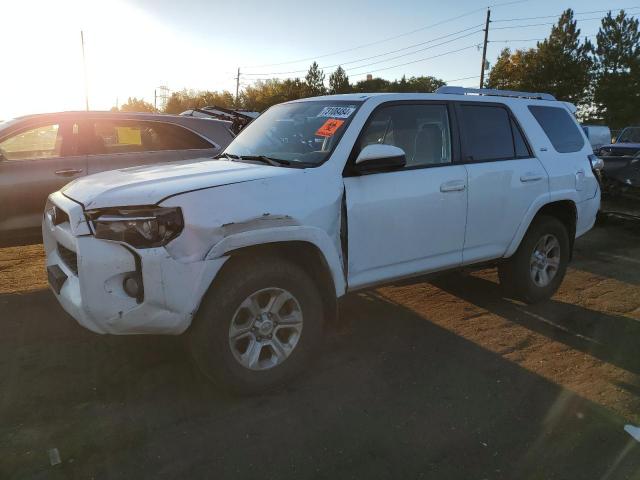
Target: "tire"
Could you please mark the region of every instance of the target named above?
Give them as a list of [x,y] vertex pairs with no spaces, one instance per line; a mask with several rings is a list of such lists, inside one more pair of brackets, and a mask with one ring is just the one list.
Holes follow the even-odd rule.
[[[570,246],[568,233],[564,224],[554,217],[546,216],[540,216],[533,221],[515,254],[506,261],[498,266],[498,271],[500,284],[508,295],[529,304],[537,303],[551,298],[562,282],[565,275],[570,253]],[[546,262],[540,256],[546,249],[550,249]],[[551,246],[554,245],[554,239],[558,247],[551,250]],[[539,252],[533,260],[535,250]],[[546,271],[546,275],[541,270]]]
[[[323,332],[324,314],[321,296],[316,284],[302,268],[281,257],[231,259],[205,296],[189,333],[189,346],[196,365],[210,380],[234,393],[246,394],[261,393],[286,382],[302,371],[319,346]],[[274,307],[268,312],[267,305],[273,300]],[[231,340],[232,326],[235,340]]]

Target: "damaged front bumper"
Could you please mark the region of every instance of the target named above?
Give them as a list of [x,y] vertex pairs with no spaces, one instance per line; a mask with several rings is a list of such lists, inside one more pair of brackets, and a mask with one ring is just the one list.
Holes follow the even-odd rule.
[[[65,310],[86,328],[100,334],[181,334],[188,328],[203,296],[227,257],[184,263],[173,258],[165,248],[134,249],[122,243],[98,239],[92,236],[81,205],[56,192],[50,196],[48,206],[43,219],[43,237],[48,271],[52,290]],[[125,290],[125,280],[132,277],[141,282],[140,290],[135,296]]]

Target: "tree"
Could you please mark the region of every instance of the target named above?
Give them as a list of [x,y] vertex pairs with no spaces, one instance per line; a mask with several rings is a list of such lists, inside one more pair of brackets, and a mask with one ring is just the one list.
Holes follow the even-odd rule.
[[602,19],[601,26],[597,35],[597,45],[594,56],[596,81],[594,88],[594,98],[596,117],[615,130],[631,124],[637,123],[640,119],[640,35],[638,18],[629,17],[622,9],[615,18],[609,13]]
[[431,93],[441,86],[445,85],[444,81],[431,76],[426,76],[412,77],[407,80],[404,75],[400,80],[396,80],[390,84],[387,91],[393,92],[422,93]]
[[208,106],[216,106],[226,108],[232,108],[234,105],[234,97],[230,92],[226,91],[219,92],[217,91],[201,91],[184,89],[181,91],[172,93],[167,102],[164,109],[164,113],[169,113],[178,114],[186,110]]
[[552,28],[549,37],[542,42],[538,42],[536,48],[525,50],[518,50],[512,54],[508,49],[502,51],[486,82],[489,88],[510,89],[551,93],[559,99],[577,104],[585,104],[589,102],[589,88],[592,77],[592,61],[591,54],[593,47],[589,41],[581,42],[579,30],[571,9],[567,9]]
[[392,83],[388,80],[377,77],[375,78],[358,81],[353,87],[353,90],[357,92],[367,93],[386,92],[391,84]]
[[123,112],[149,112],[153,113],[157,112],[156,108],[151,104],[147,102],[143,99],[139,99],[135,97],[128,97],[127,102],[121,105],[119,110]]
[[302,98],[307,96],[307,84],[303,82],[298,78],[293,79],[287,79],[283,81],[278,79],[271,79],[264,81],[258,81],[253,85],[246,88],[241,94],[241,106],[246,109],[258,111],[262,111],[275,104],[291,100]]
[[344,69],[339,65],[336,70],[330,75],[329,80],[329,92],[333,94],[340,94],[349,93],[351,90],[351,86],[349,82],[349,79]]
[[538,43],[536,59],[533,63],[534,67],[532,82],[539,87],[538,91],[549,92],[555,95],[558,99],[567,101],[577,104],[584,104],[589,100],[587,95],[591,79],[592,67],[592,61],[591,54],[594,46],[588,41],[580,42],[580,31],[577,27],[577,23],[573,18],[573,9],[568,9],[561,15],[557,24],[553,26],[550,37]]
[[533,66],[537,52],[535,49],[522,50],[517,50],[512,54],[509,48],[505,48],[501,52],[498,58],[490,72],[485,84],[489,88],[511,90],[535,90],[532,80],[529,76],[534,67]]
[[315,96],[322,95],[326,93],[326,88],[324,84],[325,76],[324,72],[319,68],[318,64],[314,61],[310,67],[307,74],[305,78],[306,82],[307,90],[307,96]]

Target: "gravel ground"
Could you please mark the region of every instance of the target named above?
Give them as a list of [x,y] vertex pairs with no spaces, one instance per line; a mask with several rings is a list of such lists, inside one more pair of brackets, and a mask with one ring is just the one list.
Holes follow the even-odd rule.
[[[322,353],[305,375],[281,391],[253,398],[230,398],[205,382],[191,367],[179,337],[100,337],[82,329],[64,313],[46,287],[41,245],[0,249],[0,478],[283,478],[640,479],[640,444],[623,431],[625,424],[640,424],[640,229],[613,223],[597,228],[577,242],[575,257],[561,290],[551,301],[533,307],[502,298],[494,270],[444,275],[428,283],[392,286],[346,297],[340,308],[341,324],[328,332]],[[49,453],[56,448],[61,462],[52,467]]]

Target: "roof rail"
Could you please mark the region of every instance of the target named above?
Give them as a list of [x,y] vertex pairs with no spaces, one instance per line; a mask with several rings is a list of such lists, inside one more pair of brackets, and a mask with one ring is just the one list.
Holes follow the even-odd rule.
[[546,93],[537,93],[516,91],[493,89],[468,88],[455,86],[441,86],[434,92],[437,94],[453,94],[464,95],[471,94],[491,96],[511,97],[518,98],[523,98],[556,101],[556,99],[553,95]]

